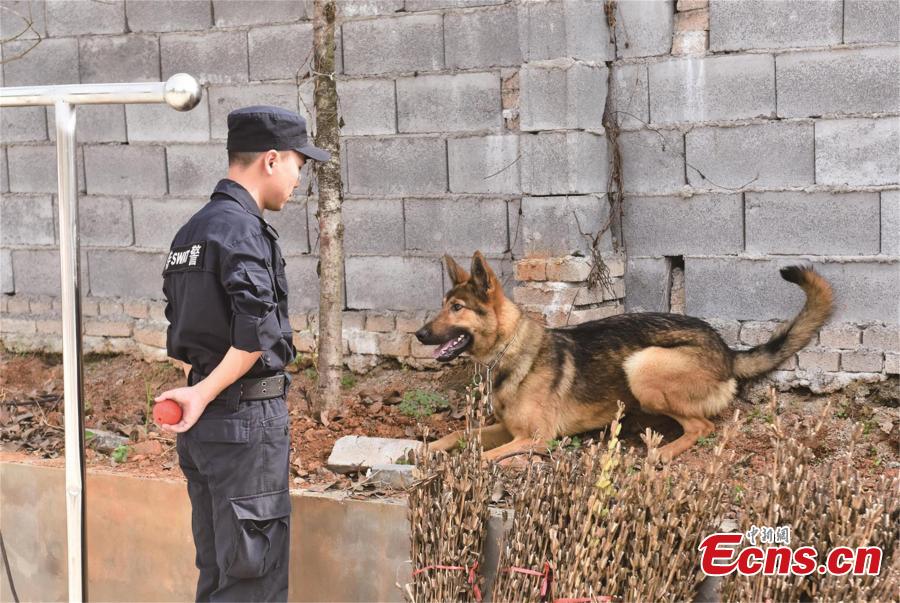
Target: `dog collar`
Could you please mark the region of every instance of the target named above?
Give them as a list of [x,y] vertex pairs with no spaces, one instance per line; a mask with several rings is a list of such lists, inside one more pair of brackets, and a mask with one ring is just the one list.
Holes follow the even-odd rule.
[[492,371],[497,365],[505,354],[508,349],[516,339],[518,334],[518,326],[511,339],[504,347],[493,361],[488,365],[486,365],[486,369],[488,374],[489,379]]

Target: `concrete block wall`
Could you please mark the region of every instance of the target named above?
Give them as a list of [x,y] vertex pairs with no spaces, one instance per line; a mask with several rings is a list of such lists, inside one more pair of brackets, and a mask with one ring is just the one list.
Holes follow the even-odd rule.
[[[379,2],[342,2],[337,54],[345,184],[347,351],[355,355],[382,352],[414,362],[431,356],[408,336],[440,302],[448,284],[440,259],[445,252],[466,263],[476,249],[485,253],[512,296],[514,260],[530,253],[561,256],[586,252],[588,236],[605,223],[607,158],[602,122],[608,75],[606,61],[614,58],[601,4],[582,0],[545,2],[399,0]],[[160,259],[178,226],[200,207],[225,168],[226,113],[242,104],[269,103],[298,110],[310,118],[313,86],[307,77],[312,47],[311,2],[295,1],[250,2],[241,0],[113,1],[102,4],[52,1],[7,3],[20,15],[31,14],[42,41],[24,56],[3,65],[3,85],[15,85],[163,79],[181,70],[197,75],[204,85],[204,101],[192,112],[179,114],[163,106],[91,107],[79,109],[79,159],[86,305],[108,308],[91,328],[88,350],[132,348],[153,357],[162,332]],[[58,318],[57,233],[52,108],[2,110],[3,235],[2,240],[5,336],[8,345],[25,346],[29,336],[52,348]],[[281,213],[268,216],[279,231],[287,259],[299,348],[310,352],[315,330],[314,309],[318,306],[316,199],[300,196]],[[368,315],[385,316],[406,328],[395,333],[367,330]],[[128,313],[119,299],[148,309]],[[4,57],[21,47],[4,43]]]
[[[803,292],[778,277],[779,268],[797,262],[814,264],[834,285],[837,307],[834,317],[811,346],[784,364],[777,376],[781,381],[822,390],[837,388],[851,378],[876,378],[898,372],[900,263],[896,218],[900,196],[900,97],[896,84],[900,77],[900,5],[892,1],[680,0],[668,4],[673,30],[671,53],[664,49],[636,51],[614,64],[615,98],[628,112],[620,136],[626,197],[623,230],[627,253],[626,310],[669,310],[682,300],[685,312],[711,320],[733,347],[749,347],[766,341],[780,321],[794,316],[803,304]],[[683,300],[675,298],[675,280],[683,277]],[[628,15],[622,13],[624,31],[630,31]]]
[[[579,321],[600,308],[663,310],[682,307],[672,292],[683,294],[684,311],[714,320],[738,347],[762,324],[789,317],[801,302],[797,291],[777,279],[777,267],[803,258],[818,263],[835,282],[840,305],[833,324],[896,334],[900,220],[898,64],[898,5],[891,0],[771,0],[631,0],[618,2],[615,32],[608,31],[603,3],[589,0],[386,0],[340,3],[337,76],[343,129],[342,163],[345,184],[347,349],[361,368],[385,354],[422,364],[430,355],[411,338],[413,323],[437,308],[448,283],[439,258],[447,252],[465,263],[476,248],[486,253],[510,293],[551,324],[559,324],[558,302],[585,288],[583,281],[547,277],[547,262],[580,265],[609,216],[610,141],[602,125],[607,94],[615,111],[625,199],[623,229],[598,238],[596,251],[625,270],[612,293],[578,293],[566,320]],[[311,2],[300,1],[184,0],[2,1],[3,5],[30,19],[43,40],[25,55],[31,33],[3,45],[3,85],[163,79],[180,70],[196,74],[205,84],[204,102],[191,113],[179,114],[161,106],[79,108],[79,168],[86,298],[97,304],[100,320],[131,326],[93,326],[92,345],[127,347],[155,356],[150,333],[161,328],[159,274],[162,254],[178,226],[201,205],[225,168],[225,115],[236,106],[263,102],[293,108],[310,117]],[[3,340],[25,346],[59,314],[53,110],[29,108],[1,111],[0,182],[2,223]],[[272,216],[287,255],[298,346],[311,350],[318,298],[315,188]],[[897,371],[897,338],[869,336],[846,348],[816,342],[814,351],[792,360],[790,378],[810,380],[805,370],[819,357],[824,375],[879,375]],[[523,278],[516,279],[516,261],[544,263],[543,278]],[[3,18],[4,40],[13,25]]]

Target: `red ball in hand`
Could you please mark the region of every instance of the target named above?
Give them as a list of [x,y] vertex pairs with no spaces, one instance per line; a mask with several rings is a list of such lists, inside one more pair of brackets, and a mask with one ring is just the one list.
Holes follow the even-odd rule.
[[153,417],[155,422],[159,424],[176,424],[182,419],[182,408],[178,403],[170,399],[164,399],[153,406]]

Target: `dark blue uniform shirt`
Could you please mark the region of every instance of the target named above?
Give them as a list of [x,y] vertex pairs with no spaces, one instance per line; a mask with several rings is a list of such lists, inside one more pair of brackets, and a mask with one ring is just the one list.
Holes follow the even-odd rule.
[[281,371],[295,356],[288,314],[288,289],[283,258],[277,240],[277,231],[261,218],[257,204],[247,190],[233,180],[223,179],[218,183],[209,202],[178,231],[171,245],[164,269],[164,292],[167,303],[165,313],[169,323],[167,334],[167,355],[191,365],[196,372],[206,376],[219,364],[230,347],[250,352],[263,351],[261,357],[245,376],[249,378],[267,376]]

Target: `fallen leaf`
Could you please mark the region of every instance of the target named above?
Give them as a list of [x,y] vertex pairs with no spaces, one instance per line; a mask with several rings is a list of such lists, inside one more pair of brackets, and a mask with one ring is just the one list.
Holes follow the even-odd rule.
[[310,491],[319,493],[324,492],[336,484],[339,481],[335,479],[330,481],[312,485],[306,489]]
[[384,395],[383,403],[387,405],[392,405],[399,404],[402,400],[402,393],[398,390],[394,389]]

